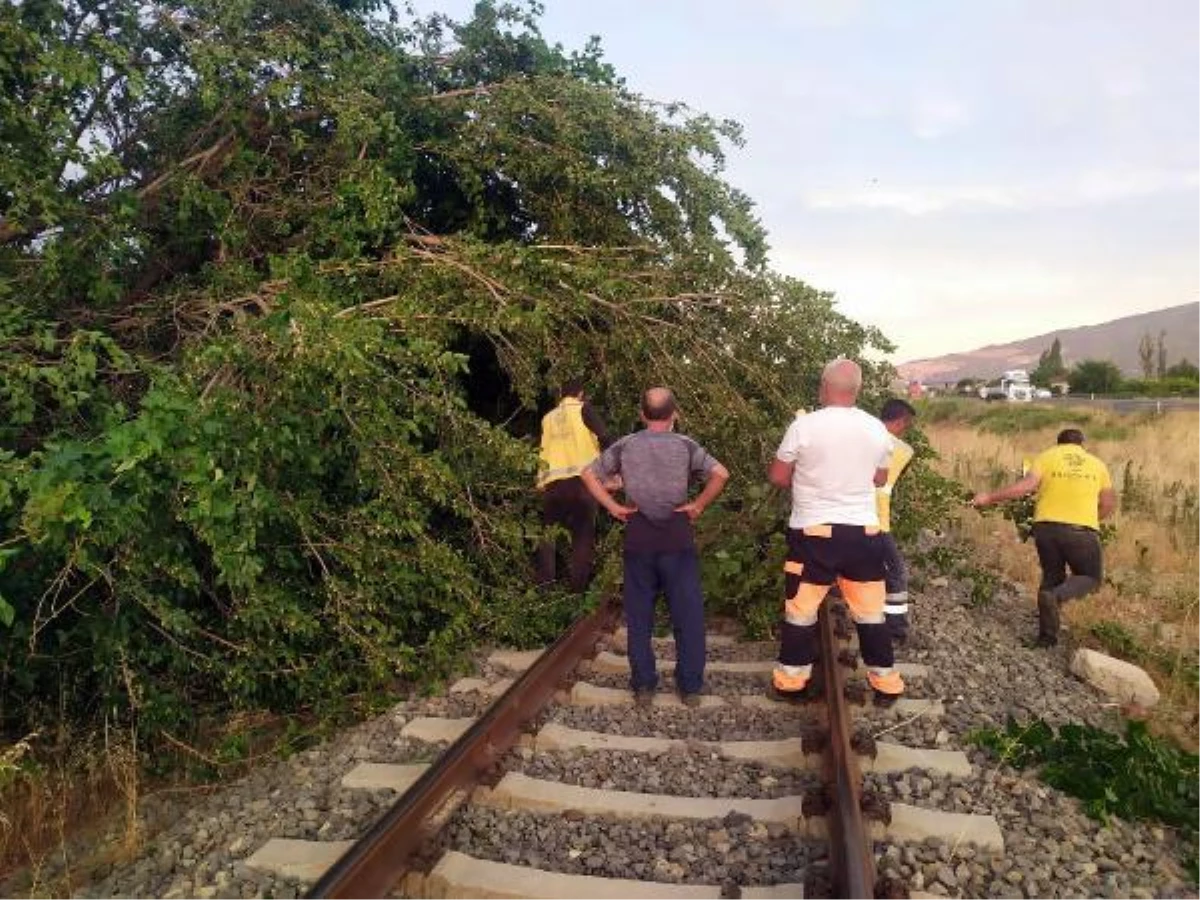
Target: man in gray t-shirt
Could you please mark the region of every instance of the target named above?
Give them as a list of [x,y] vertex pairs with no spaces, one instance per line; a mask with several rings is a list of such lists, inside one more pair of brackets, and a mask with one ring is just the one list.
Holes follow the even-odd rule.
[[[632,688],[639,706],[651,705],[658,680],[652,645],[654,606],[659,591],[665,593],[677,644],[676,685],[685,703],[697,706],[703,681],[705,650],[702,591],[692,523],[723,489],[730,473],[693,439],[672,432],[678,414],[673,394],[666,388],[651,388],[642,396],[641,417],[647,427],[616,442],[582,473],[583,483],[602,506],[627,525],[624,546],[624,598]],[[605,488],[602,482],[620,475],[629,505],[620,504]],[[688,501],[688,489],[693,478],[705,480],[705,487],[694,500]]]

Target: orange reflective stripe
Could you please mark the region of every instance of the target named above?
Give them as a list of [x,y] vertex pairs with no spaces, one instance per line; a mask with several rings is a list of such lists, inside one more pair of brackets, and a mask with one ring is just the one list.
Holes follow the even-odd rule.
[[796,691],[803,690],[809,681],[811,672],[811,666],[807,666],[805,672],[798,674],[791,674],[779,667],[773,669],[773,684],[779,691]]
[[839,576],[838,583],[853,619],[857,622],[882,622],[886,595],[885,581],[856,582]]
[[814,537],[828,538],[832,537],[832,526],[827,524],[815,525],[803,527],[802,532],[805,536]]
[[803,565],[800,561],[786,560],[784,564],[784,573],[800,576],[803,571]]
[[868,681],[872,688],[889,695],[898,695],[904,692],[904,683],[899,673],[893,669],[885,673],[879,673],[869,670],[867,674]]
[[796,592],[793,596],[786,599],[785,606],[785,620],[794,624],[808,625],[816,622],[818,609],[830,586],[826,585],[818,585],[801,582]]

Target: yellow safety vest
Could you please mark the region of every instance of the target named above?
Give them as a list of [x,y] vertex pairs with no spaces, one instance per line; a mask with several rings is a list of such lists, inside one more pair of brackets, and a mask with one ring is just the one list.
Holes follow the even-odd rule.
[[890,532],[890,516],[891,496],[896,482],[913,457],[914,452],[911,446],[898,438],[892,436],[893,448],[889,461],[887,482],[876,490],[877,513],[879,518],[881,532]]
[[552,482],[580,475],[584,468],[599,456],[600,448],[598,438],[585,424],[582,417],[583,401],[572,396],[563,399],[557,407],[543,417],[540,458],[537,485],[539,489]]

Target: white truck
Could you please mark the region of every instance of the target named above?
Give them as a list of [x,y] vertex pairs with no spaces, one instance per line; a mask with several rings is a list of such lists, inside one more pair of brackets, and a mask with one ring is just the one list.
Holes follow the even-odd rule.
[[988,401],[997,400],[1004,400],[1022,402],[1031,402],[1035,393],[1026,370],[1010,370],[1003,373],[1000,379],[983,385],[979,390],[980,398]]

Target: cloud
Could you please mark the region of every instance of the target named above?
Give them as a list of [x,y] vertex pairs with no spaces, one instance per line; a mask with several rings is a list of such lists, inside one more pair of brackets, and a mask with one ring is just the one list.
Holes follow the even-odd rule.
[[1082,172],[1065,182],[1036,182],[997,184],[931,184],[897,187],[872,184],[868,187],[818,189],[804,192],[802,199],[807,208],[819,210],[864,209],[889,210],[919,216],[955,211],[987,210],[1004,211],[1023,211],[1099,205],[1165,193],[1194,192],[1200,182],[1200,171],[1193,169],[1098,169]]
[[910,126],[913,133],[922,140],[933,140],[958,130],[970,120],[965,105],[958,99],[945,94],[924,94],[918,98],[910,114]]

